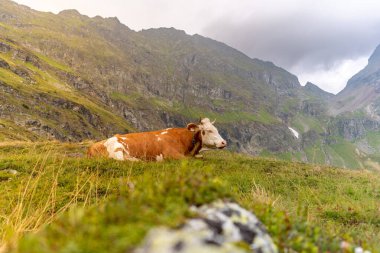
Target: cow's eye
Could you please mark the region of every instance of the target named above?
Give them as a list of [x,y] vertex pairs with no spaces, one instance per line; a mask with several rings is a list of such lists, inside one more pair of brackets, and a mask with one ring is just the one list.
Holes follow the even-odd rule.
[[212,133],[214,132],[211,130],[207,130],[207,132]]

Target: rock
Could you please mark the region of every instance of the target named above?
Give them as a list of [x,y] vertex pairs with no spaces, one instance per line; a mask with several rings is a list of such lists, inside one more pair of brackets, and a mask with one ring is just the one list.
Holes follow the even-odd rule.
[[6,53],[10,51],[11,49],[11,48],[8,44],[1,42],[0,43],[0,52]]
[[149,233],[147,238],[143,247],[135,251],[135,253],[173,253],[177,252],[186,253],[219,253],[223,252],[228,253],[242,253],[247,252],[231,244],[216,245],[212,242],[208,242],[205,238],[210,236],[209,232],[203,231],[197,233],[194,231],[183,230],[173,231],[167,228],[156,228]]
[[325,114],[326,112],[326,111],[322,102],[318,101],[319,102],[311,101],[303,101],[302,104],[302,110],[304,114],[309,115],[313,117],[319,117]]
[[[198,208],[192,206],[191,210],[198,214],[199,218],[190,219],[182,226],[178,229],[171,229],[163,227],[152,229],[147,236],[142,246],[135,251],[135,253],[161,253],[181,252],[186,253],[195,252],[200,253],[204,252],[217,253],[227,252],[229,253],[252,252],[273,253],[278,252],[277,249],[262,223],[257,218],[255,215],[235,203],[218,201],[211,204],[202,206]],[[238,247],[237,243],[244,244],[248,247]]]
[[41,64],[39,58],[36,56],[30,53],[25,50],[18,49],[14,49],[13,52],[12,57],[25,62],[26,63],[30,63],[34,65],[35,67],[40,68],[41,68]]
[[312,129],[302,134],[302,148],[307,148],[307,147],[312,145],[317,142],[317,141],[320,137],[320,135],[316,131]]
[[289,151],[293,152],[297,152],[300,146],[297,140],[285,124],[266,124],[259,122],[250,122],[246,123],[241,123],[237,126],[232,124],[219,124],[218,127],[220,134],[225,137],[230,147],[235,147],[238,151],[251,154],[259,155],[263,149],[273,152],[285,152]]
[[16,67],[16,68],[12,70],[15,74],[26,80],[30,82],[32,79],[29,73],[26,69],[20,67]]
[[32,126],[39,127],[41,126],[41,122],[38,120],[27,120],[25,123],[25,125],[29,127]]
[[8,169],[4,171],[10,174],[14,175],[18,174],[18,171],[13,169]]
[[5,61],[1,59],[0,60],[0,68],[9,69],[10,68],[9,64]]
[[380,122],[374,120],[363,118],[353,118],[349,119],[345,118],[338,118],[329,123],[327,131],[328,135],[333,136],[341,136],[347,140],[352,141],[364,137],[367,131],[378,131],[380,128]]

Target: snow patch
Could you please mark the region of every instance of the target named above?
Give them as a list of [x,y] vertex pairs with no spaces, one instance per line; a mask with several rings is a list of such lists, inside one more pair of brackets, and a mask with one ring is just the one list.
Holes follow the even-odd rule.
[[298,140],[299,137],[299,133],[294,129],[290,127],[288,127],[289,129]]

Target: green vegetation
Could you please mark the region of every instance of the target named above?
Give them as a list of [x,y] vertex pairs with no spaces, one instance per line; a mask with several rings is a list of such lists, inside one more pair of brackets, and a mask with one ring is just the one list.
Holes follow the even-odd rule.
[[355,152],[355,148],[354,145],[349,142],[342,140],[341,140],[337,143],[329,146],[331,146],[331,147],[344,163],[342,167],[355,168],[360,168],[363,166],[359,163],[360,159],[361,158],[357,156],[359,155]]
[[0,141],[13,140],[21,140],[25,141],[30,140],[37,140],[40,138],[39,137],[32,133],[19,126],[18,126],[11,121],[8,120],[0,119]]
[[16,88],[20,89],[22,84],[24,83],[22,78],[18,76],[10,71],[3,68],[0,68],[0,80],[5,82],[11,85],[15,88]]
[[305,151],[308,161],[312,163],[319,164],[325,164],[326,162],[326,158],[323,150],[321,149],[323,148],[321,144],[319,143],[316,145],[305,148]]
[[217,113],[210,111],[206,111],[201,108],[192,106],[188,107],[182,105],[177,102],[173,107],[175,112],[186,116],[190,118],[199,118],[200,115],[206,115],[211,119],[216,119],[220,123],[242,122],[247,122],[254,121],[266,124],[276,123],[279,121],[274,117],[263,109],[256,113],[247,112],[238,110],[239,111],[228,111],[221,113]]
[[[278,120],[269,113],[263,108],[256,113],[248,112],[241,110],[241,106],[239,106],[239,111],[235,106],[229,109],[222,113],[218,113],[198,107],[194,106],[186,106],[176,100],[174,103],[159,97],[148,98],[144,98],[140,93],[134,92],[129,93],[125,94],[118,92],[111,93],[111,98],[113,99],[122,101],[126,103],[130,106],[140,109],[149,108],[149,105],[155,108],[159,108],[163,110],[182,115],[186,116],[188,118],[198,118],[205,115],[211,119],[216,119],[220,123],[228,123],[244,121],[254,121],[266,124],[278,123]],[[218,105],[222,108],[226,105],[226,101],[220,100],[213,100],[212,102]]]
[[[316,140],[314,145],[305,146],[303,150],[308,163],[316,164],[321,165],[325,164],[329,164],[333,166],[352,169],[365,168],[369,170],[375,170],[379,171],[380,167],[378,163],[380,161],[378,155],[371,155],[360,153],[356,149],[355,144],[349,142],[342,139],[338,139],[336,143],[331,144],[327,145],[321,143],[321,140]],[[276,158],[283,160],[290,161],[303,161],[301,153],[293,153],[289,152],[281,153],[272,153],[267,151],[263,151],[260,155],[262,156]]]
[[38,53],[36,53],[36,56],[42,60],[47,63],[52,67],[68,73],[72,73],[73,71],[72,69],[67,66],[56,61],[42,54]]
[[[138,163],[99,159],[92,160],[82,157],[89,143],[71,144],[53,143],[0,143],[0,150],[0,212],[0,248],[6,246],[10,252],[129,252],[139,244],[148,230],[157,225],[177,226],[193,214],[189,212],[189,205],[207,203],[220,198],[232,199],[255,213],[266,225],[275,242],[282,251],[291,250],[298,252],[338,252],[341,240],[379,252],[380,221],[378,209],[380,174],[362,170],[355,171],[244,156],[224,151],[209,152],[202,160],[192,159],[159,163],[143,162]],[[17,174],[8,173],[16,169]]]
[[376,150],[376,149],[380,150],[380,136],[379,132],[378,132],[371,131],[367,132],[366,140],[368,141],[368,144]]
[[[14,88],[20,96],[9,93],[1,94],[8,105],[12,105],[18,111],[24,112],[23,118],[29,118],[36,119],[51,128],[56,129],[63,135],[69,135],[73,133],[62,128],[61,125],[65,122],[69,122],[71,129],[83,129],[95,136],[101,136],[105,134],[98,129],[100,124],[104,124],[107,122],[113,122],[112,127],[119,132],[133,130],[133,128],[122,118],[113,113],[104,105],[98,101],[83,94],[58,78],[58,72],[71,73],[71,69],[41,54],[29,54],[40,59],[39,67],[30,62],[25,62],[13,56],[11,52],[6,53],[0,53],[0,59],[7,62],[11,68],[8,69],[0,68],[0,81],[3,85]],[[25,140],[37,140],[36,136],[20,124],[12,123],[13,127],[3,127],[0,131],[0,139],[4,140],[8,139]],[[83,106],[93,118],[97,119],[97,124],[96,128],[82,113],[64,107],[60,107],[55,104],[51,104],[53,100],[58,100],[63,104],[67,102]],[[40,104],[39,97],[45,97],[43,106]],[[22,70],[25,76],[18,74],[17,70]],[[14,50],[17,46],[7,42]],[[59,120],[53,115],[60,115]],[[44,138],[40,135],[38,139]],[[9,121],[10,117],[5,117]]]
[[118,92],[112,92],[111,94],[111,98],[115,100],[119,100],[124,102],[128,104],[129,105],[136,106],[136,103],[137,105],[139,99],[143,98],[143,96],[139,93],[135,92],[126,94]]
[[319,119],[309,116],[301,114],[298,114],[292,119],[291,126],[301,133],[304,133],[310,130],[314,130],[318,133],[322,133],[324,132],[323,125],[323,119]]

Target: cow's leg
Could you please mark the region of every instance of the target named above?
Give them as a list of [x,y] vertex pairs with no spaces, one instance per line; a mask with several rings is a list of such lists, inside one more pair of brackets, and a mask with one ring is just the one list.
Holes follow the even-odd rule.
[[123,150],[123,160],[131,161],[135,162],[137,161],[141,161],[141,160],[137,158],[130,155],[128,150],[124,149]]
[[165,159],[164,158],[163,154],[158,155],[156,156],[156,160],[157,162],[161,162]]
[[121,161],[125,160],[124,157],[124,150],[122,148],[118,148],[114,150],[112,154],[111,152],[111,157],[115,159],[115,160],[119,160]]
[[171,152],[167,155],[164,156],[170,159],[175,159],[177,160],[186,158],[187,157],[183,154],[177,151],[173,151]]
[[140,159],[133,157],[125,156],[124,159],[128,161],[132,161],[135,162],[142,161]]

